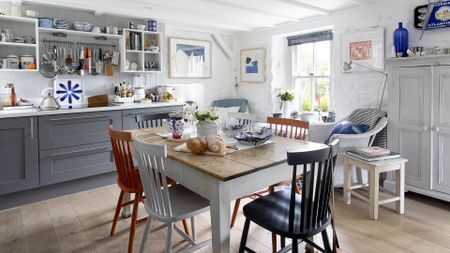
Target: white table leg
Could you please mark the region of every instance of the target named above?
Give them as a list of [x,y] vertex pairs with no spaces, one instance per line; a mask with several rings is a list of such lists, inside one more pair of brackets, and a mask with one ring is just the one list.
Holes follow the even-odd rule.
[[347,204],[351,204],[351,176],[352,172],[351,167],[348,161],[348,157],[344,157],[344,168],[343,166],[344,172],[344,185],[343,194],[344,202]]
[[405,174],[405,163],[401,163],[401,165],[400,169],[396,171],[396,192],[398,195],[400,199],[400,200],[396,202],[396,211],[400,214],[404,214],[404,195],[405,189],[404,185],[405,177],[404,172]]
[[[127,218],[131,216],[130,205],[129,205],[122,207],[122,218]],[[123,202],[125,203],[129,201],[130,201],[130,193],[125,192],[124,194],[124,198]]]
[[216,187],[212,187],[211,191],[210,206],[211,223],[212,231],[212,237],[213,253],[230,253],[230,213],[231,209],[230,204],[229,190],[224,188],[227,188],[225,184],[219,182]]
[[379,204],[378,206],[379,194],[379,173],[375,170],[370,170],[369,172],[368,170],[369,176],[369,205],[369,210],[370,218],[374,220],[378,220],[378,210]]

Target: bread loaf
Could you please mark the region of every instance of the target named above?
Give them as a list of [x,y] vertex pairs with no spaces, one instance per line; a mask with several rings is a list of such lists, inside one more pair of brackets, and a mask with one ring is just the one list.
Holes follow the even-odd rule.
[[226,142],[221,136],[217,135],[211,135],[207,137],[207,143],[208,149],[210,152],[217,153],[223,155],[227,154],[226,153]]
[[188,149],[193,153],[198,154],[202,154],[208,151],[208,146],[205,138],[203,137],[194,137],[196,138],[191,138],[187,140],[186,144]]

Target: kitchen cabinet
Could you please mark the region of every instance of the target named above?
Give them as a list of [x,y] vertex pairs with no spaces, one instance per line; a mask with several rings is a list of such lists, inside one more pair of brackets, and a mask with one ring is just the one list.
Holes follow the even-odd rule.
[[[429,56],[406,59],[393,59],[387,61],[389,80],[389,121],[388,125],[389,129],[388,139],[389,147],[392,151],[399,152],[401,156],[408,159],[405,169],[405,185],[407,190],[445,200],[450,201],[450,159],[448,155],[450,151],[450,117],[448,113],[450,109],[450,56]],[[393,180],[393,176],[389,174],[386,182],[388,189]]]
[[0,119],[0,195],[34,188],[39,186],[38,150],[37,117],[19,117],[21,118],[4,119]]
[[122,129],[122,122],[121,111],[107,111],[103,112],[66,114],[61,115],[43,116],[39,117],[40,157],[40,179],[41,185],[48,185],[77,179],[114,171],[115,170],[111,145],[109,139],[108,128],[111,124],[116,129]]
[[122,118],[123,130],[137,129],[138,127],[137,123],[136,122],[136,116],[138,115],[142,115],[156,113],[162,113],[179,112],[183,112],[183,106],[179,105],[181,106],[175,106],[159,107],[140,109],[123,110],[122,113]]

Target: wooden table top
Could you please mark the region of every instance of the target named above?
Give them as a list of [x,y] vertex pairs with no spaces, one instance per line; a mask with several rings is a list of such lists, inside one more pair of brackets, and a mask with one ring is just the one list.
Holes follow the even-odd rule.
[[163,139],[154,133],[164,131],[160,128],[154,128],[152,129],[132,130],[134,138],[140,139],[148,142],[161,144],[167,146],[168,157],[175,160],[190,166],[196,169],[220,180],[225,181],[284,163],[287,161],[287,151],[302,151],[318,149],[324,147],[325,144],[306,142],[279,137],[274,137],[274,143],[267,144],[233,152],[224,156],[199,155],[191,153],[178,152],[173,149],[183,143]]

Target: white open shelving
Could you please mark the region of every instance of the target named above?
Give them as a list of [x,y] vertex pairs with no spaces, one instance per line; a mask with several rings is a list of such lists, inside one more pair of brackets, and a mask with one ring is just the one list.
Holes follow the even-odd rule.
[[[121,67],[120,65],[121,72],[126,73],[142,74],[143,73],[161,73],[162,54],[161,52],[162,38],[161,34],[157,32],[137,30],[133,29],[124,29],[120,44],[121,62]],[[148,43],[152,43],[155,44],[159,47],[159,51],[157,52],[146,51],[144,45]],[[130,48],[130,43],[131,37],[135,34],[139,35],[139,40],[136,47]],[[155,62],[157,66],[157,70],[145,70],[145,62]],[[139,66],[137,70],[133,70],[127,69],[126,64],[127,60],[131,63],[135,63]]]
[[35,40],[37,44],[32,44],[9,42],[0,42],[0,58],[5,58],[10,55],[15,55],[19,57],[19,59],[21,55],[30,55],[34,56],[35,60],[36,69],[0,69],[0,72],[37,72],[39,67],[39,48],[37,42],[39,41],[38,24],[38,20],[33,18],[17,17],[14,16],[0,15],[0,29],[9,29],[13,32],[13,36],[16,37],[27,35],[32,36]]

